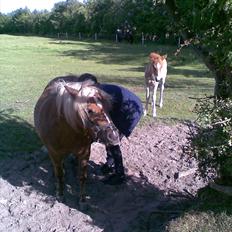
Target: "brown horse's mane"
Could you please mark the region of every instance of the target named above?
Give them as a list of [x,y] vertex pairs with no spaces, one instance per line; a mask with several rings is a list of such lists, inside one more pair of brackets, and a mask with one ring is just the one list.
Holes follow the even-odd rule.
[[[66,120],[69,125],[74,129],[78,129],[77,125],[81,126],[85,128],[87,124],[89,119],[87,110],[86,112],[87,101],[89,97],[85,95],[85,90],[88,86],[90,88],[101,96],[102,102],[105,106],[108,111],[110,109],[112,100],[110,95],[99,89],[95,82],[91,80],[87,80],[82,82],[66,82],[63,80],[59,80],[53,84],[56,95],[56,102],[57,112],[60,118],[61,114]],[[65,86],[71,87],[71,88],[76,90],[77,96],[76,94],[75,98],[66,90]]]

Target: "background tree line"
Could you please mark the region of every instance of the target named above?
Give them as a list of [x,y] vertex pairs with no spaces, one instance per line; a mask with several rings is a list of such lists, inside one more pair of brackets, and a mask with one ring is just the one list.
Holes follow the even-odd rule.
[[157,3],[152,0],[88,0],[83,3],[76,0],[68,0],[56,3],[51,11],[35,11],[31,12],[28,8],[19,9],[6,15],[0,13],[0,33],[30,33],[38,35],[54,35],[60,32],[66,32],[70,35],[76,36],[80,33],[91,35],[97,33],[107,38],[115,34],[117,28],[121,26],[127,21],[133,29],[134,34],[140,37],[142,32],[145,35],[155,35],[159,37],[159,39],[163,40],[167,34],[172,35],[174,33],[170,24],[170,20],[163,4]]

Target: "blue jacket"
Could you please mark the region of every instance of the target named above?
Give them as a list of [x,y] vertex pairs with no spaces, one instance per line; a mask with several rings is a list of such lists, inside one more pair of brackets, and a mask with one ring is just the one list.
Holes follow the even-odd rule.
[[133,93],[127,89],[123,87],[117,85],[109,84],[100,84],[100,88],[110,95],[112,96],[113,102],[112,110],[110,111],[110,115],[113,122],[120,132],[127,137],[130,135],[142,116],[143,112],[143,107],[140,99]]

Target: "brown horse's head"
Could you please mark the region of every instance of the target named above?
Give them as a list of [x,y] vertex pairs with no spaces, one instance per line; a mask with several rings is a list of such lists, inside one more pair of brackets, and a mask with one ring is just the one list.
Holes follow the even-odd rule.
[[[70,95],[74,102],[74,110],[76,110],[76,114],[78,114],[77,118],[81,119],[84,130],[91,136],[94,141],[98,141],[103,143],[106,145],[116,145],[120,143],[120,138],[119,133],[117,129],[113,123],[109,115],[109,111],[111,106],[111,97],[103,91],[94,85],[88,85],[88,81],[83,83],[81,87],[76,88],[74,84],[67,84],[63,86],[69,95]],[[72,116],[67,114],[67,121],[70,121],[71,125],[76,126],[71,122],[75,122],[75,119],[71,120]],[[68,111],[69,113],[72,111]]]
[[153,53],[150,53],[149,57],[151,62],[155,64],[161,63],[159,64],[162,65],[163,60],[167,58],[167,55],[165,55],[161,56],[161,55],[155,52],[151,52]]

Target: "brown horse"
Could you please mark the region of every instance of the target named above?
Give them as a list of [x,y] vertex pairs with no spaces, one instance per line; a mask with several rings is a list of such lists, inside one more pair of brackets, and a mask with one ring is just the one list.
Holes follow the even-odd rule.
[[144,111],[144,116],[146,116],[148,111],[148,106],[150,98],[151,95],[152,97],[152,116],[155,117],[157,116],[156,111],[156,95],[159,84],[160,84],[160,94],[159,105],[161,109],[163,105],[163,98],[164,86],[167,74],[167,59],[166,61],[167,56],[165,55],[162,56],[157,53],[153,52],[151,52],[149,58],[150,56],[150,63],[146,66],[145,71],[145,78],[146,98],[146,103]]
[[56,197],[63,198],[64,180],[63,161],[66,156],[71,153],[75,155],[78,159],[79,167],[80,193],[80,202],[85,202],[85,184],[87,177],[87,165],[90,155],[91,143],[95,141],[101,142],[107,145],[117,145],[120,141],[118,131],[112,122],[108,113],[111,106],[111,97],[106,93],[98,88],[93,81],[89,80],[83,81],[78,81],[78,77],[74,76],[68,76],[54,79],[46,86],[35,107],[34,114],[34,120],[36,131],[48,150],[49,155],[54,167],[55,175],[57,179]]

